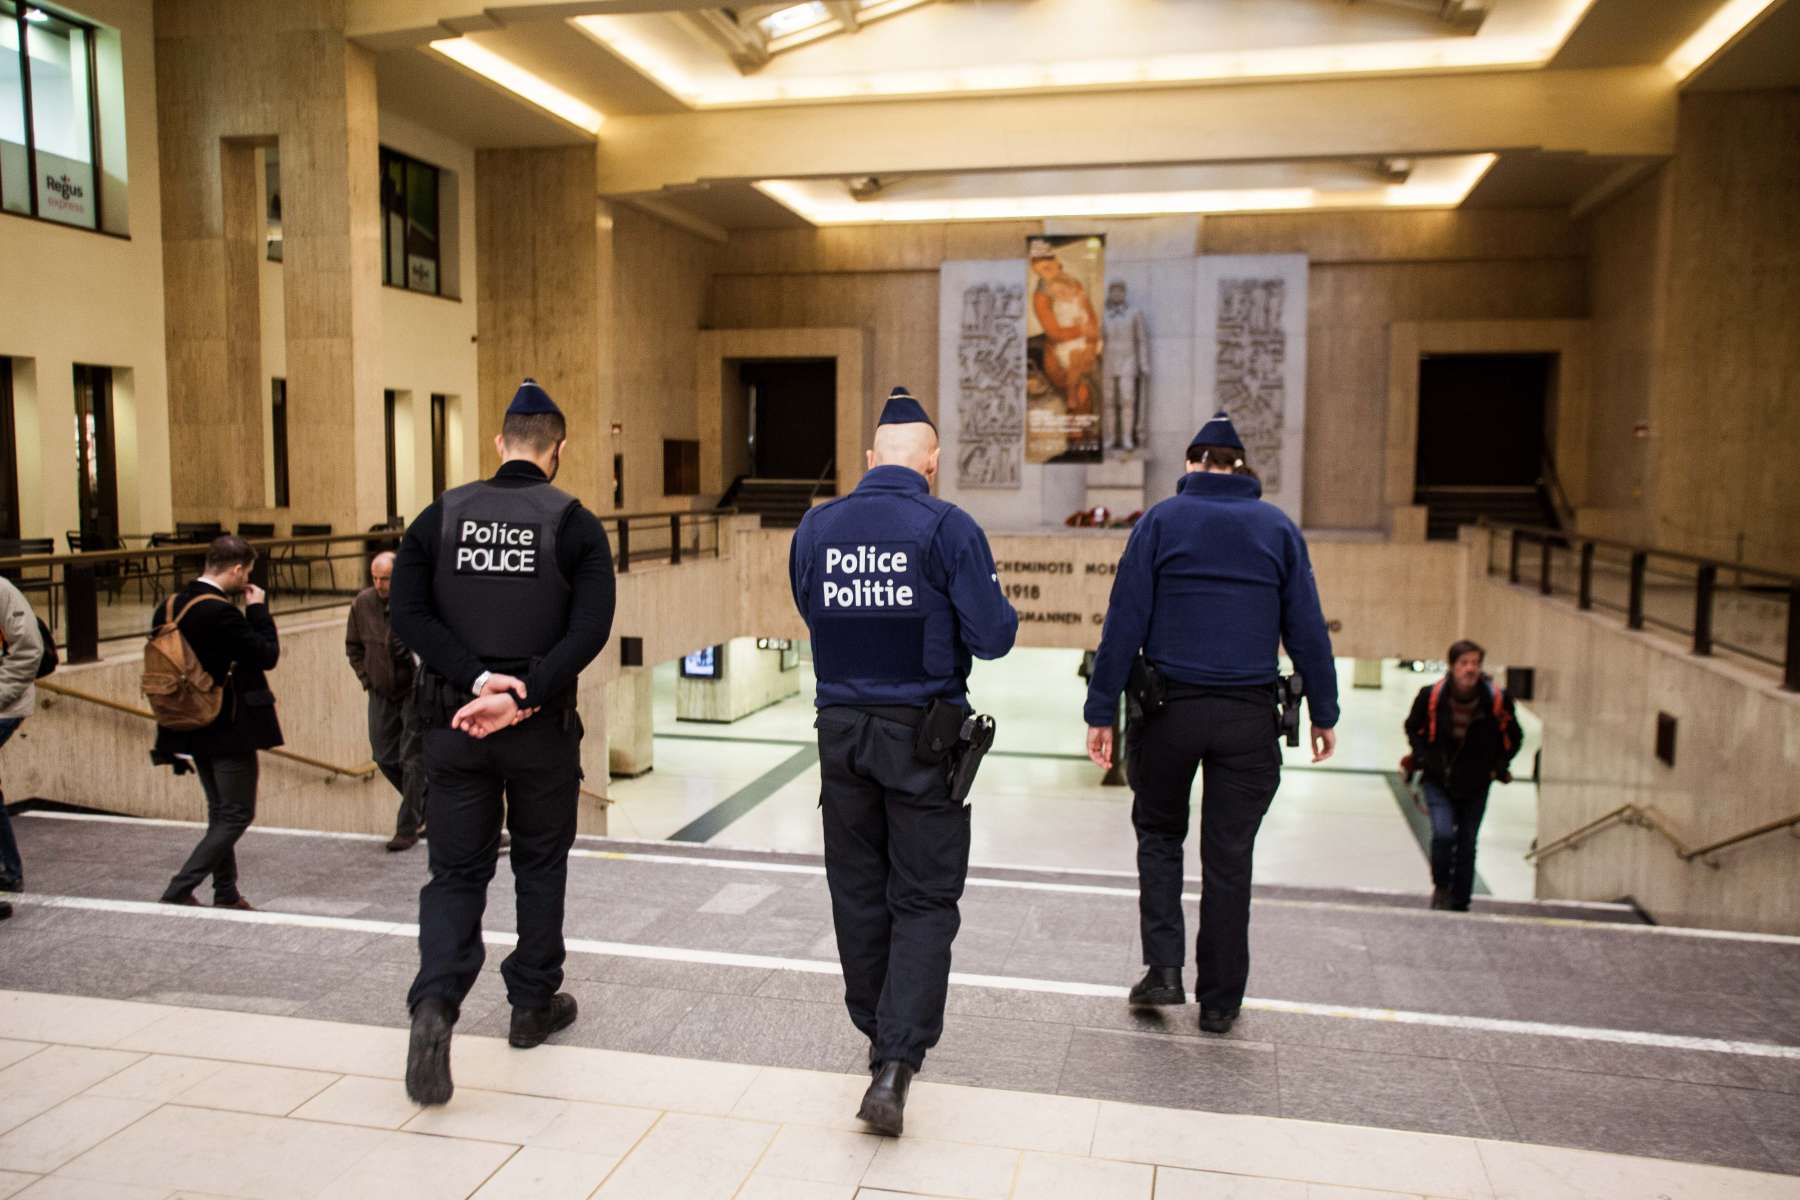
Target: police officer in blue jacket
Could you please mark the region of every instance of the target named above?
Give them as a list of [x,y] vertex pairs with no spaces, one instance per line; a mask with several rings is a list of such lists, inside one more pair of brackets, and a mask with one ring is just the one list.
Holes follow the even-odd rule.
[[1134,722],[1127,733],[1127,774],[1134,790],[1133,822],[1138,840],[1141,939],[1147,972],[1129,994],[1133,1005],[1177,1005],[1184,1002],[1183,860],[1194,776],[1203,772],[1200,854],[1203,878],[1195,992],[1201,1030],[1224,1034],[1239,1013],[1249,970],[1248,934],[1254,838],[1280,783],[1277,643],[1285,645],[1307,692],[1314,763],[1333,753],[1338,709],[1333,656],[1304,540],[1297,527],[1275,506],[1261,500],[1261,485],[1243,473],[1243,445],[1223,410],[1192,439],[1178,494],[1153,506],[1135,526],[1120,561],[1084,708],[1090,758],[1110,769],[1118,702],[1139,652],[1166,697],[1160,711]]
[[853,493],[809,511],[790,545],[790,578],[795,602],[811,633],[816,676],[825,862],[851,1022],[869,1038],[872,1081],[857,1116],[883,1133],[900,1134],[909,1082],[941,1035],[951,958],[970,849],[970,811],[952,798],[944,761],[931,762],[920,744],[921,725],[948,715],[953,726],[967,713],[966,684],[973,657],[995,660],[1011,650],[1018,618],[1003,594],[986,536],[966,512],[929,494],[939,460],[937,431],[921,406],[904,388],[895,388],[880,417],[866,475]]

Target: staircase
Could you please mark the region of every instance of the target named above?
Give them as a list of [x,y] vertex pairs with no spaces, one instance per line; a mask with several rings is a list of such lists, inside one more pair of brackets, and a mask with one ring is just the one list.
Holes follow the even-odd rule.
[[763,528],[796,528],[811,505],[813,495],[820,485],[814,480],[764,479],[745,477],[737,481],[721,500],[721,507],[734,506],[740,513],[760,515]]
[[1416,491],[1416,502],[1427,507],[1427,540],[1455,540],[1459,527],[1486,519],[1493,523],[1562,528],[1555,509],[1542,485],[1510,486],[1422,487]]

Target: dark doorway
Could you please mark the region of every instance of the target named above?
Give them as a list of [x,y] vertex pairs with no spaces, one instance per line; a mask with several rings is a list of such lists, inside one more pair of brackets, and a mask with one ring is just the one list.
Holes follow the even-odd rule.
[[388,388],[384,393],[385,470],[386,514],[390,523],[398,514],[395,414],[397,392]]
[[1553,412],[1557,359],[1555,354],[1427,355],[1420,362],[1415,502],[1427,508],[1427,537],[1454,541],[1461,525],[1480,522],[1538,527],[1558,525],[1559,517],[1544,484],[1548,426]]
[[0,538],[17,539],[20,535],[19,492],[17,469],[18,456],[14,417],[12,359],[0,355]]
[[431,394],[430,399],[432,495],[432,501],[437,500],[446,489],[447,469],[447,397],[441,394]]
[[75,417],[77,425],[77,456],[80,532],[84,546],[116,546],[119,529],[111,368],[76,364],[74,368]]
[[754,478],[815,481],[834,467],[836,428],[836,362],[832,359],[750,361],[742,364],[741,370],[749,407],[752,473]]
[[1534,486],[1540,478],[1546,445],[1546,421],[1557,358],[1554,354],[1427,355],[1420,361],[1417,487]]

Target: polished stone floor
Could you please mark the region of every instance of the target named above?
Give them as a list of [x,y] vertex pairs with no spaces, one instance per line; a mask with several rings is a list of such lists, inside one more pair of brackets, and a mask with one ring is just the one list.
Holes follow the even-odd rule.
[[[976,783],[973,859],[979,862],[1123,871],[1136,869],[1128,789],[1100,786],[1101,772],[1086,760],[1081,709],[1085,691],[1077,652],[1025,649],[997,662],[977,662],[971,682],[972,700],[1000,723],[996,747]],[[609,830],[616,837],[659,840],[698,826],[711,844],[817,853],[822,849],[818,814],[819,784],[809,665],[798,670],[798,695],[726,726],[680,721],[675,716],[675,663],[656,669],[655,770],[638,778],[612,780]],[[1304,748],[1286,748],[1283,783],[1259,838],[1255,876],[1260,883],[1415,891],[1429,886],[1417,812],[1410,820],[1396,793],[1396,764],[1407,748],[1400,727],[1418,689],[1435,679],[1388,665],[1380,689],[1351,688],[1349,660],[1339,662],[1343,714],[1336,756],[1315,769]],[[1531,898],[1535,875],[1522,856],[1536,834],[1536,786],[1527,782],[1541,727],[1524,705],[1519,720],[1527,740],[1518,759],[1520,782],[1494,787],[1477,857],[1484,890],[1501,897]]]
[[[1354,1154],[1367,1128],[1490,1144],[1652,1157],[1674,1179],[1678,1162],[1800,1176],[1800,940],[1643,927],[1621,912],[1489,899],[1474,916],[1433,913],[1400,898],[1264,885],[1254,908],[1251,1001],[1229,1037],[1201,1036],[1189,1008],[1134,1014],[1122,1000],[1137,961],[1131,883],[1092,872],[980,869],[966,892],[946,1032],[921,1077],[929,1083],[1038,1097],[1166,1110],[1123,1158],[1147,1164],[1429,1195],[1790,1195],[1800,1180],[1755,1185],[1789,1191],[1584,1189],[1579,1170],[1550,1170],[1538,1191],[1493,1178],[1466,1193],[1411,1173],[1320,1175],[1304,1153],[1282,1170],[1238,1158],[1241,1139],[1293,1144],[1295,1122],[1337,1126],[1346,1161],[1386,1163],[1380,1135]],[[0,927],[0,989],[211,1011],[184,1042],[125,1049],[391,1079],[400,1062],[391,1034],[346,1031],[367,1057],[313,1064],[241,1053],[229,1012],[394,1029],[403,1024],[423,854],[385,855],[378,839],[253,830],[239,849],[245,890],[263,913],[168,908],[150,902],[198,832],[192,825],[27,813],[15,819],[29,874],[15,917]],[[805,1120],[842,1125],[847,1084],[867,1052],[843,1016],[824,881],[814,856],[583,839],[570,866],[568,985],[584,1014],[559,1042],[619,1054],[656,1056],[676,1081],[686,1060],[825,1074],[839,1101]],[[495,966],[510,939],[509,876],[503,863],[486,920],[493,952],[459,1027],[477,1038],[503,1035],[507,1009]],[[684,1111],[717,1095],[649,1103],[556,1091],[563,1074],[519,1067],[505,1085],[465,1075],[474,1088]],[[798,1100],[747,1113],[734,1101],[724,1114],[777,1124],[808,1108]],[[892,1190],[972,1197],[986,1188],[932,1185],[923,1177],[891,1180]],[[0,1009],[0,1039],[83,1045],[81,1039],[32,1035]],[[1157,1194],[1300,1196],[1303,1190],[1163,1192]],[[170,1189],[220,1190],[176,1175]],[[998,1141],[1015,1169],[1026,1146]]]

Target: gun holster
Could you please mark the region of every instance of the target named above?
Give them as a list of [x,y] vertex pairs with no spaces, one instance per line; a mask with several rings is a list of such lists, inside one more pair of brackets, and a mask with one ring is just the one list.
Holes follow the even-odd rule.
[[967,712],[959,706],[939,699],[928,704],[915,731],[914,754],[919,761],[933,765],[945,762],[958,747]]
[[1279,728],[1287,746],[1299,746],[1301,700],[1304,694],[1303,678],[1297,673],[1279,679],[1277,690],[1280,705]]
[[1127,715],[1133,723],[1153,717],[1161,712],[1167,705],[1167,682],[1140,651],[1133,659],[1126,687]]
[[950,775],[950,795],[953,803],[962,804],[967,800],[983,759],[994,743],[997,726],[992,716],[971,713],[965,719],[959,732],[959,748],[953,759]]

